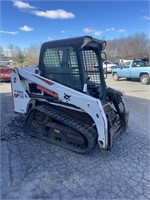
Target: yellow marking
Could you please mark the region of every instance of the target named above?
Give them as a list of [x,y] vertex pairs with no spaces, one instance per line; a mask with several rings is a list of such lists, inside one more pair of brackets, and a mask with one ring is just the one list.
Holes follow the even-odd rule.
[[54,129],[54,132],[59,133],[60,133],[60,130],[56,129]]

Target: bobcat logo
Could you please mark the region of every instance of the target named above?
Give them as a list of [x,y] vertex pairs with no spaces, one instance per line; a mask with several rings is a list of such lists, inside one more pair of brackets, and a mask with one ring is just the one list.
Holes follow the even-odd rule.
[[64,94],[64,99],[67,99],[65,100],[70,101],[70,98],[72,96],[65,93]]

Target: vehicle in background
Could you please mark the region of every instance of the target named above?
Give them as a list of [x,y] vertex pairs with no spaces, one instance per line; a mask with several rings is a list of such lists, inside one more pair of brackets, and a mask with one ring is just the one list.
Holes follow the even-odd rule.
[[[150,65],[149,60],[149,58],[147,57],[142,58],[130,59],[120,59],[118,66],[119,64],[119,66],[124,65],[129,65],[127,63],[131,61],[135,61],[140,63],[141,61],[143,67],[144,66],[149,66]],[[139,66],[141,66],[140,64]]]
[[117,68],[119,66],[120,62],[118,61],[112,61],[113,64],[117,65]]
[[104,73],[108,72],[106,73],[110,73],[113,71],[111,70],[117,67],[117,65],[110,61],[104,61],[103,63]]
[[11,62],[7,61],[0,61],[0,81],[10,81],[12,70],[13,72],[13,67],[11,66]]
[[150,80],[150,66],[148,64],[148,60],[142,59],[136,59],[132,60],[121,60],[120,65],[118,68],[112,70],[112,75],[114,80],[118,81],[120,77],[121,78],[134,79],[139,79],[141,83],[145,85],[149,84]]

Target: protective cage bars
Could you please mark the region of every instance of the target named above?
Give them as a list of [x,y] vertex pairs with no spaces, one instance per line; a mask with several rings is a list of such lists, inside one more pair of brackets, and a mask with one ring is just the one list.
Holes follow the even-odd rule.
[[92,50],[85,50],[83,51],[82,52],[83,59],[85,70],[86,74],[87,72],[88,81],[89,79],[88,84],[89,85],[93,85],[95,83],[100,84],[101,82],[100,77],[100,73],[98,59],[97,54]]
[[45,74],[46,78],[50,79],[64,85],[77,90],[82,91],[82,87],[79,70],[76,53],[73,47],[60,47],[58,48],[46,49],[43,60],[45,69]]

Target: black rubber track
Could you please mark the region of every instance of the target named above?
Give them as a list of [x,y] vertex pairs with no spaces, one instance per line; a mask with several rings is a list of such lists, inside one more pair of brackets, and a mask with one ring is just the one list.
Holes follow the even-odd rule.
[[[75,152],[80,153],[87,153],[91,151],[95,146],[97,141],[97,132],[94,127],[84,123],[78,119],[75,118],[70,115],[63,112],[49,105],[39,105],[41,106],[36,106],[36,107],[30,110],[26,118],[25,127],[25,133],[32,136],[49,142],[68,149]],[[36,132],[32,131],[31,130],[31,126],[33,118],[33,116],[36,111],[39,111],[44,114],[50,118],[55,120],[59,123],[63,124],[73,129],[81,134],[85,139],[88,145],[87,144],[86,148],[82,148],[78,145],[66,144],[63,142],[55,140],[50,140],[50,138],[45,137],[42,133],[38,134]],[[45,125],[40,125],[43,126]]]

